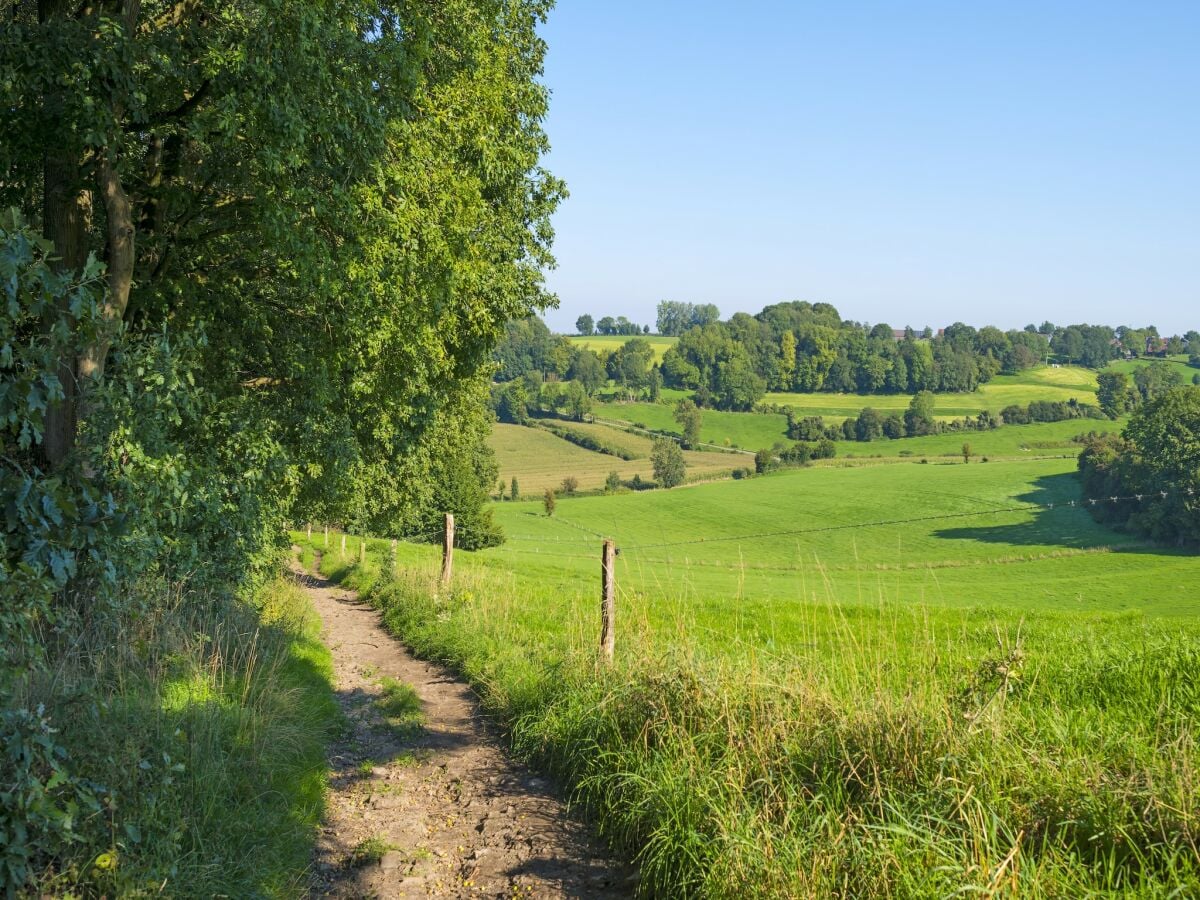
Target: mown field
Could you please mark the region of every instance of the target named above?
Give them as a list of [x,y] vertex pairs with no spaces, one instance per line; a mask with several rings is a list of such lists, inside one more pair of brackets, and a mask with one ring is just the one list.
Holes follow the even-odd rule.
[[[533,502],[496,506],[510,541],[503,547],[458,556],[453,589],[431,584],[436,548],[402,544],[393,580],[383,542],[375,542],[361,581],[391,626],[426,654],[449,660],[471,678],[522,754],[574,785],[609,837],[639,857],[646,896],[1078,896],[1090,894],[1188,895],[1200,889],[1196,719],[1200,712],[1200,605],[1191,589],[1200,574],[1200,557],[1156,548],[1096,525],[1082,509],[1070,458],[979,464],[815,468],[656,492],[562,499],[551,519]],[[618,540],[617,657],[613,673],[596,668],[600,534]]]
[[654,352],[654,363],[661,363],[663,354],[678,341],[678,337],[655,335],[594,335],[590,336],[572,336],[568,339],[574,344],[597,352],[606,351],[611,352],[616,350],[634,337],[640,337],[650,344]]
[[[943,421],[976,415],[985,410],[996,412],[1011,404],[1025,405],[1036,400],[1066,401],[1074,398],[1094,405],[1096,387],[1095,372],[1077,367],[1043,367],[1015,376],[999,376],[972,394],[936,394],[935,413]],[[701,440],[721,446],[754,450],[786,440],[787,417],[781,413],[745,413],[704,410]],[[767,393],[763,403],[792,407],[796,415],[823,416],[829,424],[836,424],[869,406],[885,414],[904,411],[911,401],[910,395],[888,395]],[[688,393],[679,391],[663,391],[666,403],[612,402],[597,404],[592,413],[599,419],[636,423],[653,430],[679,431],[674,418],[674,402]],[[861,447],[838,447],[846,453],[894,456],[906,450],[915,454],[949,452],[943,449],[927,449],[905,441],[884,441]],[[1033,432],[980,439],[981,447],[992,443],[998,448],[989,452],[1021,452],[1019,448],[1044,440]],[[1046,440],[1061,441],[1065,429],[1054,429]],[[1098,426],[1093,420],[1084,427],[1074,429],[1069,436]],[[931,446],[939,448],[954,441],[953,434],[946,440],[932,442]]]
[[[515,475],[523,493],[532,498],[540,497],[545,488],[559,489],[566,475],[577,477],[581,491],[602,488],[609,473],[616,471],[623,480],[630,480],[635,474],[646,480],[653,477],[650,459],[651,439],[600,425],[556,422],[556,426],[595,436],[638,457],[630,460],[586,449],[541,429],[500,423],[494,425],[490,440],[506,489]],[[718,477],[729,473],[733,468],[746,465],[746,458],[735,454],[684,451],[689,478]]]

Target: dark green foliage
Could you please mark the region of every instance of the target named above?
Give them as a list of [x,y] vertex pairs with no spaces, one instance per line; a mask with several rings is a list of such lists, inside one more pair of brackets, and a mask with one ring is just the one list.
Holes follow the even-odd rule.
[[605,483],[605,491],[608,493],[613,493],[617,491],[621,488],[621,482],[619,473],[614,470],[607,475]]
[[554,515],[556,504],[555,491],[551,488],[546,488],[543,497],[543,505],[545,513],[548,517]]
[[911,437],[932,434],[936,429],[936,422],[934,418],[934,397],[930,391],[919,391],[912,399],[909,406],[904,415],[905,429],[906,435]]
[[1200,544],[1200,389],[1191,386],[1175,388],[1139,408],[1120,437],[1110,435],[1088,439],[1078,461],[1085,497],[1099,501],[1088,505],[1094,516],[1163,542],[1192,545]]
[[663,488],[671,488],[683,483],[686,475],[686,465],[682,451],[678,443],[668,438],[654,438],[651,453],[651,460],[655,479]]
[[694,449],[698,446],[703,417],[703,413],[692,400],[684,398],[677,404],[674,416],[676,422],[680,425],[682,437],[682,445],[684,449]]
[[595,329],[593,316],[585,314],[578,317],[576,321],[576,326],[577,334],[584,336],[589,336],[593,334]]
[[594,433],[577,431],[571,428],[558,425],[550,421],[542,421],[536,422],[537,426],[561,438],[591,451],[616,457],[625,460],[630,460],[639,458],[637,454],[619,446],[605,442]]

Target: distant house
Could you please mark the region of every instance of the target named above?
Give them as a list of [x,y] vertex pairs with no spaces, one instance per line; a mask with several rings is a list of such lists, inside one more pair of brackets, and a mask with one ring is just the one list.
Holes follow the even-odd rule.
[[1168,343],[1167,339],[1161,338],[1156,338],[1152,336],[1147,336],[1145,344],[1145,355],[1157,355],[1165,357],[1167,354]]
[[906,333],[907,329],[893,329],[892,332],[893,336],[896,341],[903,341],[906,337]]

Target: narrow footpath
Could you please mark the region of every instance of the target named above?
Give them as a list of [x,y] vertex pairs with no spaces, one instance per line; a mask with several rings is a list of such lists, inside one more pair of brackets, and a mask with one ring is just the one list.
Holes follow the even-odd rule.
[[[359,897],[627,898],[636,888],[635,871],[616,862],[580,821],[568,814],[548,783],[506,757],[467,685],[439,667],[416,659],[382,627],[377,613],[354,594],[316,576],[298,574],[323,621],[323,638],[332,651],[337,696],[348,723],[347,732],[330,747],[330,792],[314,861],[311,894],[320,897]],[[385,678],[411,685],[420,699],[424,721],[419,727],[395,728],[380,706]]]

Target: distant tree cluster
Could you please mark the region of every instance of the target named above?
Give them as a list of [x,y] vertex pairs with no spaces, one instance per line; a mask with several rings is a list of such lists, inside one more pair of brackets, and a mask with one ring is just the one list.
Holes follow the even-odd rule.
[[839,424],[826,424],[822,416],[797,417],[789,407],[779,409],[788,416],[788,438],[801,441],[816,441],[820,440],[869,442],[880,439],[898,439],[964,431],[984,431],[996,429],[1006,425],[1054,422],[1086,418],[1099,419],[1104,415],[1099,408],[1073,399],[1066,401],[1035,401],[1025,406],[1010,405],[997,414],[985,410],[978,415],[943,422],[936,419],[934,412],[934,395],[927,391],[914,395],[906,411],[884,414],[870,406],[862,409],[857,417],[847,418]]
[[675,301],[663,301],[658,305],[656,324],[659,335],[678,336],[695,327],[703,327],[717,323],[720,319],[720,310],[713,304],[697,304]]
[[613,317],[609,316],[602,317],[597,322],[591,315],[585,314],[576,319],[576,329],[578,334],[584,336],[590,336],[594,334],[607,335],[637,335],[650,333],[650,325],[639,325],[631,322],[624,316]]
[[[1078,461],[1085,497],[1102,501],[1088,507],[1096,518],[1162,542],[1194,546],[1200,543],[1200,389],[1190,386],[1172,388],[1139,407],[1121,436],[1107,435],[1091,438]],[[1104,502],[1110,498],[1131,498]]]

